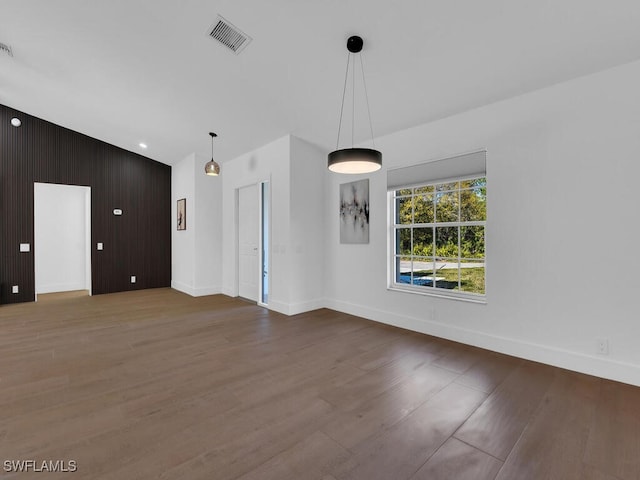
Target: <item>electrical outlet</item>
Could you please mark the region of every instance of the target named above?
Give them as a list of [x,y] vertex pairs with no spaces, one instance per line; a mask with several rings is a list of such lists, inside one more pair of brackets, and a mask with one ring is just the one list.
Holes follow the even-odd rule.
[[604,338],[601,338],[597,339],[597,350],[598,354],[604,355],[608,355],[609,353],[609,343],[608,339]]
[[130,280],[132,284],[133,283],[136,283],[136,276],[131,276]]
[[97,250],[102,251],[103,249],[103,244],[102,242],[98,242],[97,245]]
[[13,287],[12,285],[12,293],[14,294],[18,294],[19,292],[19,287],[18,285],[14,285]]

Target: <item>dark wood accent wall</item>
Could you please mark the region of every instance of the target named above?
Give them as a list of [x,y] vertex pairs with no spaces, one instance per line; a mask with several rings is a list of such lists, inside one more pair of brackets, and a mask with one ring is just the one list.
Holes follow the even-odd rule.
[[[92,289],[95,294],[171,286],[171,167],[136,154],[7,107],[0,104],[0,303],[15,303],[35,300],[34,251],[34,182],[91,186],[91,201]],[[19,243],[31,243],[31,253],[19,253]],[[10,119],[15,116],[21,119],[23,125],[17,128],[10,125]],[[113,216],[113,208],[123,209],[123,216]],[[104,243],[104,250],[97,251],[96,242]],[[16,294],[11,293],[13,285],[18,285],[20,292]],[[135,285],[129,282],[132,275],[137,277]]]

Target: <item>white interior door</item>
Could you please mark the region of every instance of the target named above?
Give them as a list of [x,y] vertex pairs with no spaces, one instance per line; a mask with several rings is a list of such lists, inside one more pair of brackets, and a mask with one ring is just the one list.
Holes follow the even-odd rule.
[[81,290],[90,290],[91,281],[90,268],[90,187],[38,183],[34,183],[34,242],[35,284],[36,294]]
[[238,292],[241,297],[257,302],[258,298],[258,280],[260,276],[258,246],[259,248],[259,201],[257,184],[239,189],[238,202],[238,227],[239,279]]

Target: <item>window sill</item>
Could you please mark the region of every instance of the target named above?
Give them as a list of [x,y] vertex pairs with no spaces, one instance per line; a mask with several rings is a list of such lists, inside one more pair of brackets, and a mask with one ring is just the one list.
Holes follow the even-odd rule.
[[413,288],[409,286],[401,286],[394,284],[387,287],[387,290],[391,291],[435,297],[443,298],[466,302],[480,304],[487,304],[486,295],[474,295],[459,293],[459,294],[436,291],[426,291],[422,288]]

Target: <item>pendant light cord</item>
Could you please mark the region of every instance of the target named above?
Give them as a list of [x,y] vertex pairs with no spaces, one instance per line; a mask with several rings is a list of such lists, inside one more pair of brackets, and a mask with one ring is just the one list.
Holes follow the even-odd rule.
[[355,53],[352,57],[352,114],[352,124],[351,147],[353,147],[354,142],[355,120]]
[[360,55],[360,60],[362,76],[366,102],[368,114],[372,144],[375,150],[375,143],[373,130],[371,116],[367,89],[363,66],[362,55]]
[[342,122],[344,105],[348,75],[349,67],[350,55],[348,52],[347,57],[347,62],[345,76],[342,99],[338,131],[337,135],[336,146],[336,150],[338,149]]
[[[337,131],[336,150],[338,150],[342,123],[348,78],[349,66],[351,60],[353,64],[351,68],[352,70],[352,126],[351,145],[353,148],[355,132],[355,58],[351,59],[351,53],[347,53],[347,63],[346,67],[341,106],[338,133]],[[375,143],[371,117],[370,107],[366,82],[364,71],[362,56],[363,55],[359,54],[362,79],[364,90],[368,116],[372,144],[375,149]]]

